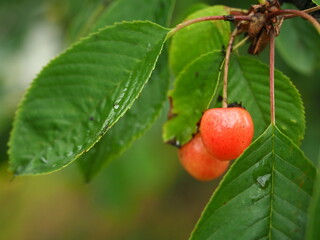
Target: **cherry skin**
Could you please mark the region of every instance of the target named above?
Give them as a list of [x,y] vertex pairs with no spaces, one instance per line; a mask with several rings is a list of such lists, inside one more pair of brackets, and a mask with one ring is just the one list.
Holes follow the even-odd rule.
[[198,132],[193,139],[184,145],[179,150],[179,158],[181,163],[189,174],[195,178],[202,181],[207,181],[211,180],[220,176],[225,172],[229,165],[229,161],[221,161],[212,156],[207,150],[203,144],[200,134]]
[[216,108],[207,110],[202,117],[200,124],[200,131],[203,142],[207,149],[212,155],[221,160],[230,160],[238,158],[242,153],[250,144],[252,140],[254,133],[254,128],[252,119],[248,111],[241,107],[232,107],[228,108]]

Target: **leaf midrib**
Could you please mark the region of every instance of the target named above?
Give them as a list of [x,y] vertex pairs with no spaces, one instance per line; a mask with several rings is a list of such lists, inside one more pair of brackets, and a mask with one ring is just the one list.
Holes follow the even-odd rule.
[[272,155],[271,160],[272,158],[272,162],[271,167],[272,165],[271,174],[271,179],[270,196],[270,204],[269,225],[269,232],[268,237],[269,235],[269,240],[273,239],[272,238],[272,232],[271,230],[273,226],[272,224],[273,210],[274,192],[274,186],[275,178],[274,180],[275,162],[275,151],[274,153],[275,142],[274,125],[272,128],[272,135],[271,133],[272,141]]
[[[271,240],[272,238],[272,229],[274,229],[284,235],[288,238],[290,239],[291,237],[281,230],[274,225],[273,224],[273,217],[274,213],[278,214],[278,215],[295,225],[298,230],[299,228],[302,233],[303,229],[295,222],[294,222],[285,215],[284,215],[275,209],[274,204],[275,198],[278,198],[295,208],[305,215],[307,214],[305,211],[299,208],[286,200],[275,194],[274,189],[275,191],[275,174],[276,172],[285,178],[291,183],[298,187],[299,187],[294,181],[286,176],[281,172],[275,168],[276,155],[277,157],[278,155],[280,160],[290,164],[290,167],[298,169],[301,171],[302,170],[288,161],[285,160],[275,152],[276,140],[284,143],[282,139],[278,137],[275,133],[275,131],[277,127],[273,124],[272,131],[272,158],[271,167],[272,165],[271,173],[271,177],[270,198],[270,203],[269,228],[268,239]],[[310,198],[310,194],[304,189],[300,187],[300,190],[303,192]]]

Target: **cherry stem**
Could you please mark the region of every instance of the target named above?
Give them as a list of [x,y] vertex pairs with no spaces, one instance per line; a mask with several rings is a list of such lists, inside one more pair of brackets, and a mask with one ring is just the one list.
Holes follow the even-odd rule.
[[235,28],[230,37],[226,51],[224,67],[223,86],[223,93],[222,106],[223,108],[227,108],[228,106],[227,96],[228,82],[228,72],[230,59],[230,55],[232,50],[232,46],[234,41],[234,39],[238,32],[238,30],[239,29]]
[[176,32],[192,24],[200,22],[216,20],[231,21],[231,22],[236,21],[242,21],[240,20],[250,21],[252,20],[251,16],[235,15],[222,15],[220,16],[209,16],[197,18],[186,21],[179,24],[169,32],[168,36],[170,36]]
[[314,25],[318,32],[320,32],[320,24],[317,20],[307,13],[303,11],[290,9],[283,9],[285,10],[281,10],[271,13],[268,17],[269,19],[275,17],[282,15],[288,15],[283,17],[288,18],[299,16],[307,20]]
[[271,29],[269,34],[270,38],[270,44],[269,42],[270,52],[269,64],[270,66],[269,72],[270,82],[270,114],[271,122],[274,126],[275,122],[275,100],[274,81],[274,74],[275,56],[275,33],[274,29]]
[[303,10],[304,11],[302,12],[309,13],[320,10],[320,6],[317,6]]

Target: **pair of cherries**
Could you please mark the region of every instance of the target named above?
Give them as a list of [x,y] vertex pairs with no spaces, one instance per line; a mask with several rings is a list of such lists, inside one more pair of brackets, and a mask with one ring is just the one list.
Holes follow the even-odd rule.
[[211,180],[220,176],[225,172],[229,165],[230,161],[239,157],[242,153],[250,144],[252,140],[254,132],[253,121],[248,111],[241,107],[230,107],[226,108],[216,108],[207,110],[202,117],[200,124],[200,132],[195,135],[192,140],[185,144],[179,150],[179,157],[182,164],[189,174],[195,178],[204,181]]

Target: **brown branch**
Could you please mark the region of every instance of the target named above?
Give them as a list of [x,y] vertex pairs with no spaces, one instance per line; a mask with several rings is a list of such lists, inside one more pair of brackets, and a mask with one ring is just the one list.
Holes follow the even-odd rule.
[[234,15],[223,15],[219,16],[209,16],[197,18],[186,21],[179,24],[174,28],[170,31],[169,36],[170,36],[176,32],[192,24],[205,21],[221,20],[226,21],[241,21],[239,20],[251,21],[252,18],[250,16]]
[[289,18],[297,16],[299,16],[307,20],[311,23],[312,23],[319,33],[320,33],[320,24],[317,20],[307,13],[303,11],[290,9],[286,9],[282,10],[276,11],[270,14],[269,14],[268,18],[270,19],[281,15],[285,15],[284,18]]

